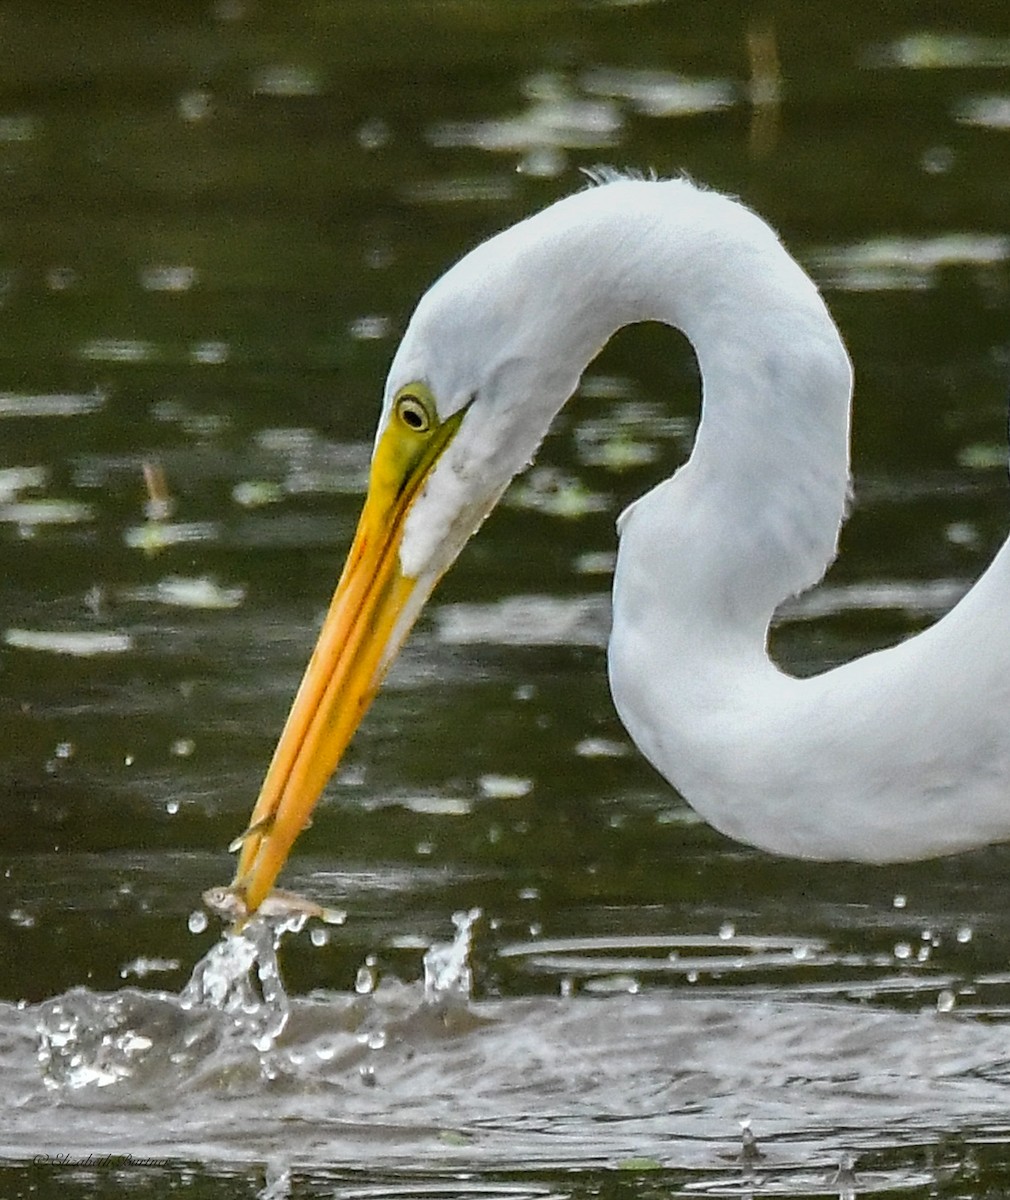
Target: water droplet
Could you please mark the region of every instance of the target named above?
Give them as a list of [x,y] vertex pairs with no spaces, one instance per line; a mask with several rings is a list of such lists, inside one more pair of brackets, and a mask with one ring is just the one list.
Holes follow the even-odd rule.
[[907,942],[899,942],[894,945],[893,951],[894,957],[900,960],[906,960],[910,957],[912,952],[911,947]]
[[969,926],[962,926],[957,931],[956,938],[959,943],[964,944],[971,942],[973,935],[973,929]]
[[329,940],[329,935],[327,930],[316,926],[311,929],[310,934],[310,940],[313,945],[318,948],[326,945]]
[[355,992],[360,995],[365,995],[370,994],[374,991],[376,984],[375,972],[368,965],[364,965],[358,968],[355,980]]
[[195,741],[190,738],[177,738],[172,743],[170,748],[173,755],[180,757],[187,757],[193,754],[195,747]]
[[390,336],[392,332],[392,323],[388,317],[381,315],[369,315],[357,318],[351,322],[348,331],[352,338],[360,341],[381,340]]
[[950,1012],[955,1008],[956,998],[952,991],[948,989],[942,989],[937,996],[936,1006],[938,1011],[944,1013]]
[[8,913],[11,923],[21,928],[33,928],[36,923],[35,917],[22,908],[14,908]]
[[187,920],[187,925],[190,932],[194,934],[198,934],[204,932],[208,925],[208,918],[206,913],[201,910],[196,910],[191,912]]
[[734,924],[729,921],[724,921],[720,927],[718,933],[720,940],[729,940],[733,938],[736,932]]
[[517,894],[519,899],[529,901],[539,899],[540,895],[540,890],[535,887],[531,886],[520,889]]
[[385,1030],[376,1030],[371,1032],[367,1035],[365,1043],[370,1050],[380,1050],[385,1047],[387,1040],[387,1036]]
[[894,908],[899,910],[905,908],[907,903],[907,897],[903,894],[896,894],[893,899],[892,903]]
[[75,747],[73,743],[69,742],[60,742],[55,749],[55,758],[65,760],[72,758],[75,753]]
[[165,809],[169,815],[175,815],[179,812],[180,804],[178,800],[171,800],[166,802]]
[[124,758],[124,765],[128,767],[134,765],[135,759],[134,754],[127,754]]

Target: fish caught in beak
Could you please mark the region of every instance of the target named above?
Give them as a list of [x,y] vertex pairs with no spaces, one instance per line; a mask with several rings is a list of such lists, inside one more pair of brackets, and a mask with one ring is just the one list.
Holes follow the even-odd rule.
[[403,573],[400,554],[406,520],[436,465],[457,432],[465,409],[440,421],[431,393],[421,384],[401,388],[394,399],[388,423],[377,441],[372,463],[368,492],[346,563],[251,816],[247,830],[232,844],[240,853],[234,887],[251,915],[271,890],[297,836],[308,823],[312,811],[438,577],[420,580]]

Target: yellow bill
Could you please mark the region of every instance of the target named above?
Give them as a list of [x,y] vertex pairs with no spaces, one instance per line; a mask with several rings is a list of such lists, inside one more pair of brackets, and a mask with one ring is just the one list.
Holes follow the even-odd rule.
[[286,722],[245,833],[233,845],[241,848],[234,888],[242,897],[249,913],[255,912],[268,893],[360,722],[427,595],[418,595],[418,581],[402,574],[399,552],[406,518],[431,471],[462,422],[462,410],[440,423],[430,392],[419,383],[402,389],[394,400],[389,422],[375,449],[366,501],[350,551],[315,647]]

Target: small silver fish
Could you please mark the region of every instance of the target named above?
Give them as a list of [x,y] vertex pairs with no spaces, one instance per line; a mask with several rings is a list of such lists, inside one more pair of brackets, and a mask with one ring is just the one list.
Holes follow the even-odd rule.
[[[344,924],[347,912],[322,906],[302,895],[278,889],[269,893],[259,906],[258,913],[267,918],[284,918],[301,914],[334,925]],[[247,919],[250,915],[243,897],[230,887],[216,886],[203,891],[202,898],[205,906],[220,919],[236,924]]]

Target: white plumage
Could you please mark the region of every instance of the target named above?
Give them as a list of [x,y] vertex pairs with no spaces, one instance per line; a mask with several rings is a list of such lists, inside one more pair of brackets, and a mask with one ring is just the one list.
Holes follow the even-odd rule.
[[763,221],[740,204],[682,180],[665,182],[609,178],[490,238],[459,261],[422,297],[392,364],[374,452],[369,492],[340,583],[244,837],[236,884],[251,911],[263,900],[395,655],[433,587],[514,477],[531,461],[553,418],[575,390],[586,366],[618,327],[653,319],[683,330],[694,347],[703,380],[702,415],[690,460],[621,515],[609,658],[611,687],[619,714],[641,751],[707,821],[736,838],[776,852],[810,858],[881,862],[919,859],[1010,838],[1010,549],[1005,545],[976,586],[938,624],[901,644],[801,681],[780,671],[767,654],[768,625],[781,602],[817,583],[835,555],[850,483],[848,458],[851,370],[842,340],[815,286]]
[[525,466],[590,360],[616,329],[633,321],[658,320],[684,331],[694,347],[703,379],[702,417],[690,461],[621,516],[609,665],[614,704],[640,750],[708,822],[735,838],[784,854],[880,862],[923,858],[1010,837],[1010,551],[1005,548],[973,590],[932,630],[808,680],[783,674],[766,655],[768,625],[779,603],[817,582],[834,556],[849,486],[848,444],[851,373],[845,348],[818,291],[763,221],[738,203],[683,181],[610,181],[561,201],[476,248],[434,285],[419,305],[390,371],[387,398],[411,378],[427,380],[443,417],[469,403],[463,425],[411,511],[401,552],[403,570],[434,582],[516,471]]

